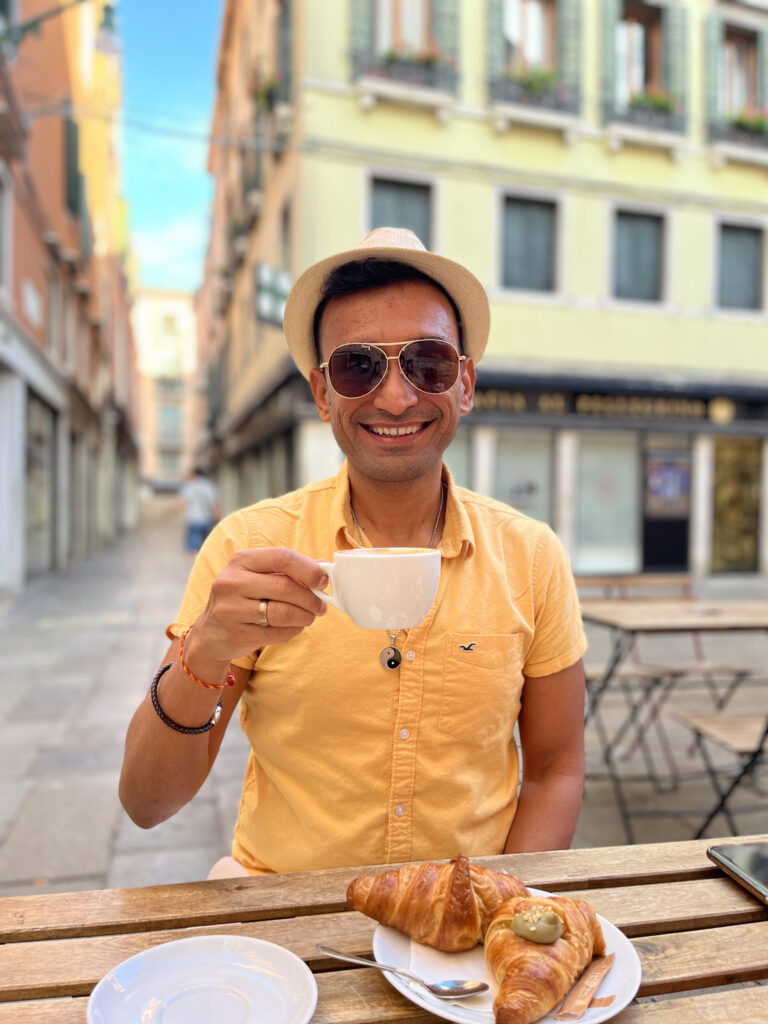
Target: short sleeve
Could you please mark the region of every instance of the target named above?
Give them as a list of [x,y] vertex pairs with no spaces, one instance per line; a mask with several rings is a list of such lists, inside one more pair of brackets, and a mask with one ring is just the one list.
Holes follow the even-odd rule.
[[525,675],[536,677],[548,675],[565,669],[576,663],[588,648],[582,622],[579,601],[571,567],[566,553],[558,537],[547,527],[539,540],[533,565],[534,633],[524,668]]

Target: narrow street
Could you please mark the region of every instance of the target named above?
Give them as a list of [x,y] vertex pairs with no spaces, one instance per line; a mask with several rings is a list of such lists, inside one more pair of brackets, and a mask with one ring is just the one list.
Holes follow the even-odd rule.
[[192,804],[166,823],[148,832],[135,827],[119,805],[117,788],[127,723],[146,690],[167,644],[163,628],[175,616],[191,561],[184,551],[182,522],[154,522],[63,572],[32,583],[15,605],[0,610],[0,716],[3,738],[0,747],[0,896],[153,884],[204,878],[212,862],[228,851],[248,750],[238,727],[229,730],[213,773]]

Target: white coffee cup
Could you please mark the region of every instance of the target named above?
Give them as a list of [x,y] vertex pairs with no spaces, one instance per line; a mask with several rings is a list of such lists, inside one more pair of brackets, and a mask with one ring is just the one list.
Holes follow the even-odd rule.
[[313,593],[334,607],[348,614],[356,625],[369,629],[397,630],[419,625],[429,612],[437,591],[441,568],[441,553],[435,549],[419,548],[362,548],[335,552],[333,562],[319,561],[319,565],[327,572],[333,593],[313,589]]

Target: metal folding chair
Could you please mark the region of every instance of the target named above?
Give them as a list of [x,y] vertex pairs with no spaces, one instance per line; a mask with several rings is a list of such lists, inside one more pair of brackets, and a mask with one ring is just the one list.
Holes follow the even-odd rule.
[[[696,745],[701,752],[702,758],[716,794],[717,799],[693,838],[701,838],[709,825],[720,814],[724,815],[733,836],[739,832],[728,802],[733,794],[744,782],[752,780],[758,767],[768,753],[768,715],[728,715],[720,714],[700,715],[675,712],[676,719],[693,731]],[[712,742],[736,758],[735,768],[728,769],[714,764],[707,744]],[[768,792],[762,794],[768,805]]]

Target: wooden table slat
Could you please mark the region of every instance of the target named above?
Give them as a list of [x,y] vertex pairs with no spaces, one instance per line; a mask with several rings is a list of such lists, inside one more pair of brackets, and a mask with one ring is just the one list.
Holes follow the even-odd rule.
[[[215,881],[203,886],[199,883],[13,897],[0,900],[0,942],[22,941],[197,926],[215,923],[251,921],[343,911],[347,886],[354,876],[382,869],[364,867]],[[693,840],[687,842],[506,855],[475,859],[480,863],[517,874],[530,886],[556,891],[716,877],[719,871],[704,855],[711,840]],[[584,855],[589,852],[590,878],[584,879]],[[767,836],[742,837],[741,841],[758,840]]]

